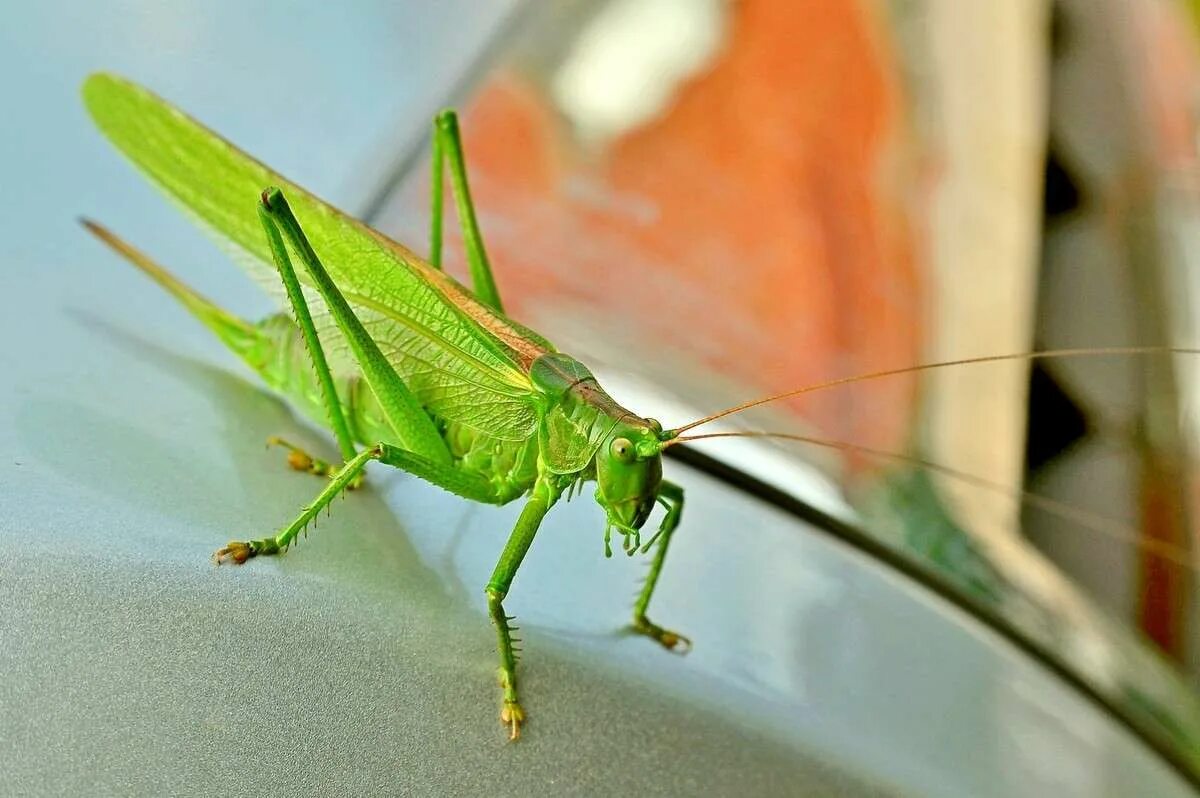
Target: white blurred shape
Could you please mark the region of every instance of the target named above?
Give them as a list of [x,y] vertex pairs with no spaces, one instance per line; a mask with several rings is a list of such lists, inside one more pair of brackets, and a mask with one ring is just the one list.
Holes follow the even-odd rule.
[[650,119],[666,105],[678,84],[702,70],[720,49],[727,21],[727,0],[615,0],[598,13],[581,34],[552,83],[552,95],[565,115],[573,122],[582,140],[598,145]]

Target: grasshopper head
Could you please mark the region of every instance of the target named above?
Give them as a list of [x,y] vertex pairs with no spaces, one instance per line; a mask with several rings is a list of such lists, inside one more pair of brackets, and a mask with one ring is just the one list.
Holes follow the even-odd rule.
[[654,508],[662,478],[661,426],[657,421],[627,416],[615,425],[612,431],[602,444],[595,457],[597,488],[597,500],[607,511],[609,524],[626,533],[634,533],[643,526]]

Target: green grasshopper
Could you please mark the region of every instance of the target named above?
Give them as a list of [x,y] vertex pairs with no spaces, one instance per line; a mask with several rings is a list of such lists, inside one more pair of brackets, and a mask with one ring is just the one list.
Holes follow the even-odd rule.
[[[293,316],[279,313],[254,325],[228,313],[185,286],[156,263],[92,221],[85,226],[168,290],[269,384],[332,430],[344,462],[336,468],[287,443],[292,466],[330,477],[328,483],[291,523],[268,538],[230,542],[215,553],[218,563],[281,553],[342,490],[356,485],[371,460],[400,468],[468,500],[501,506],[524,496],[525,504],[485,589],[489,614],[496,629],[503,697],[500,716],[514,740],[526,715],[519,701],[511,620],[502,603],[546,513],[568,491],[595,480],[595,497],[606,513],[605,548],[610,556],[613,530],[621,535],[626,553],[656,549],[650,571],[633,610],[633,629],[670,649],[688,650],[691,641],[652,622],[646,614],[672,537],[683,513],[683,489],[663,477],[661,451],[675,433],[616,404],[584,365],[504,315],[469,194],[464,155],[455,115],[444,111],[435,119],[433,141],[434,181],[430,263],[274,173],[147,90],[117,77],[98,73],[84,82],[83,99],[96,124],[147,176],[247,261],[271,265],[284,286]],[[468,290],[440,270],[444,169],[448,167],[474,290]],[[319,332],[310,306],[314,290],[336,326]],[[656,533],[643,544],[640,531],[658,503],[666,509]],[[301,277],[292,266],[293,255],[304,269]]]
[[[839,442],[782,433],[717,433],[683,436],[689,429],[764,403],[849,382],[968,363],[1027,358],[1197,350],[1137,347],[1023,353],[928,364],[831,381],[745,403],[670,430],[617,404],[583,363],[555,349],[547,340],[504,315],[471,200],[462,145],[454,112],[441,112],[434,121],[431,237],[429,262],[279,176],[143,87],[100,73],[84,82],[83,99],[97,126],[145,174],[228,246],[246,267],[282,283],[290,309],[253,324],[224,311],[179,281],[154,261],[93,221],[82,222],[90,231],[166,289],[271,386],[333,432],[343,461],[329,464],[284,441],[292,467],[329,478],[327,484],[291,523],[267,538],[231,541],[214,553],[217,564],[282,553],[336,495],[359,484],[370,460],[400,468],[470,501],[501,505],[524,497],[525,504],[484,590],[497,637],[502,721],[516,740],[526,716],[519,700],[513,630],[502,603],[545,515],[560,498],[594,480],[596,500],[606,512],[605,551],[610,557],[612,532],[620,533],[626,554],[654,552],[648,575],[633,608],[632,629],[671,650],[686,653],[691,640],[650,620],[648,609],[684,505],[684,489],[663,477],[662,451],[680,441],[736,435],[773,436],[899,460],[960,477],[968,476],[927,462]],[[473,288],[469,290],[441,271],[444,174],[448,168]],[[656,531],[643,543],[640,533],[657,504],[665,509]],[[1012,492],[972,477],[975,484]]]

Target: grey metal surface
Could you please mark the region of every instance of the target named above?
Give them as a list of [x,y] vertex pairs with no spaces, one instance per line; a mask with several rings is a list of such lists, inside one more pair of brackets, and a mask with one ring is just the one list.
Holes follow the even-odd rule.
[[1173,774],[1137,741],[1031,660],[938,600],[821,534],[684,468],[672,472],[690,491],[685,523],[654,607],[658,619],[694,636],[696,651],[682,659],[620,634],[642,563],[602,558],[602,515],[585,496],[553,513],[516,581],[509,606],[525,627],[524,688],[530,723],[520,744],[507,745],[496,719],[493,642],[480,592],[518,508],[475,508],[401,474],[379,470],[288,556],[216,569],[207,558],[224,540],[271,530],[314,494],[319,482],[287,471],[261,441],[276,433],[329,448],[261,390],[169,299],[87,239],[72,220],[81,211],[110,222],[213,296],[246,313],[264,308],[253,287],[151,192],[90,129],[75,95],[85,71],[106,66],[145,80],[285,171],[342,203],[357,200],[353,166],[368,163],[415,89],[394,75],[435,81],[434,65],[484,21],[461,12],[311,10],[308,14],[131,4],[88,10],[59,6],[12,9],[0,43],[10,121],[1,127],[0,251],[0,485],[0,795],[300,794],[877,794],[889,789],[929,795],[1062,795],[1189,794]]
[[[268,529],[312,494],[316,481],[287,471],[259,442],[267,430],[313,441],[277,401],[225,370],[171,354],[139,335],[65,313],[60,323],[123,382],[93,381],[92,395],[51,385],[5,396],[4,450],[16,454],[7,472],[0,560],[4,681],[0,687],[0,742],[7,754],[2,789],[9,794],[91,794],[375,792],[627,794],[636,789],[683,795],[707,788],[718,794],[877,794],[880,780],[926,795],[1029,795],[1051,787],[1066,795],[1125,795],[1144,782],[1163,795],[1188,794],[1163,765],[1088,703],[1007,645],[875,564],[708,479],[676,469],[691,495],[688,524],[664,578],[657,616],[694,634],[698,648],[685,659],[619,634],[641,564],[601,556],[599,513],[584,499],[556,510],[517,580],[510,604],[525,629],[524,685],[531,722],[521,743],[508,746],[496,721],[492,641],[479,592],[515,511],[473,508],[405,476],[379,471],[289,556],[218,570],[207,559],[214,545],[241,531]],[[136,396],[122,413],[104,404]]]

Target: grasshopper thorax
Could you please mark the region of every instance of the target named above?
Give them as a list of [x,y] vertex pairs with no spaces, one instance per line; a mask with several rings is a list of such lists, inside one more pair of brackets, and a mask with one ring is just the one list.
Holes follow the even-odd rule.
[[602,388],[591,373],[582,363],[562,353],[551,353],[537,358],[531,369],[531,379],[548,404],[538,433],[541,460],[552,473],[594,476],[598,484],[595,498],[605,508],[610,526],[632,535],[644,525],[654,507],[662,480],[662,427],[656,421],[640,417],[617,404]]

